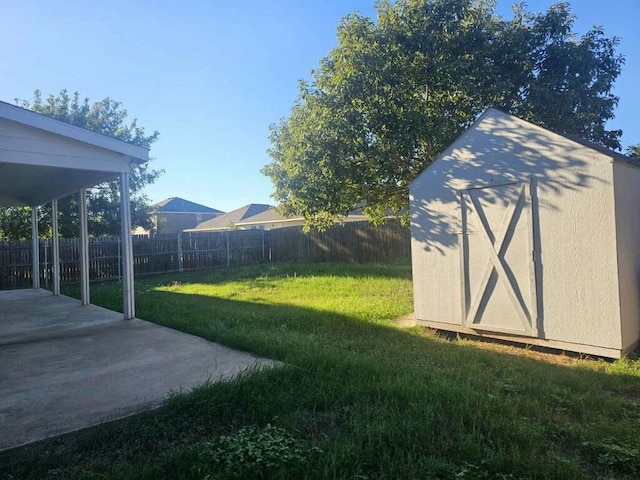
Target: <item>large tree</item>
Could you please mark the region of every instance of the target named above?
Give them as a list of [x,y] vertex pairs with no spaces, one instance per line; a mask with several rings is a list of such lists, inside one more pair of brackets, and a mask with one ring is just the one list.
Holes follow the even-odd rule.
[[[136,145],[148,148],[156,141],[159,135],[157,131],[147,135],[144,128],[139,126],[136,119],[129,120],[127,110],[123,108],[122,104],[109,98],[93,103],[87,98],[81,99],[77,91],[71,96],[65,89],[56,95],[51,94],[45,99],[40,91],[36,89],[32,100],[15,99],[16,104],[44,115]],[[87,198],[89,233],[95,235],[120,235],[119,202],[119,192],[117,180],[99,185],[88,190]],[[142,192],[145,186],[154,182],[163,172],[150,168],[148,163],[135,166],[131,176],[131,197],[132,225],[148,229],[152,228],[149,198]],[[27,238],[31,236],[31,211],[29,207],[0,208],[0,237],[15,239]],[[74,237],[78,235],[79,225],[78,194],[59,199],[60,223],[60,234],[65,237]],[[50,235],[51,209],[50,204],[39,208],[40,232],[45,236]]]
[[337,215],[344,215],[361,204],[373,221],[382,221],[388,212],[401,213],[408,203],[408,184],[490,105],[554,130],[579,136],[618,150],[621,131],[605,129],[619,99],[610,92],[624,61],[615,51],[617,38],[607,38],[599,27],[579,37],[573,31],[574,18],[567,3],[556,4],[544,13],[528,13],[522,5],[515,5],[513,18],[507,21],[496,14],[491,0],[402,0],[379,2],[376,21],[355,13],[343,19],[338,29],[338,45],[321,61],[310,82],[300,81],[298,97],[289,117],[271,127],[270,163],[262,170],[274,182],[275,196],[285,214],[305,215],[309,226],[325,227]]

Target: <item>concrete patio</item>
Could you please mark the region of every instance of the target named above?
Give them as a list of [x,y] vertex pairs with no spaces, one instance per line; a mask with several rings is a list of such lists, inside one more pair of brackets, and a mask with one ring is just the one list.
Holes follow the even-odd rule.
[[33,289],[0,292],[0,427],[0,451],[118,418],[159,405],[170,392],[187,391],[204,382],[228,379],[248,368],[274,366],[276,362],[233,350],[197,337],[137,319],[123,321],[122,314],[92,305],[81,306],[79,301],[43,290]]

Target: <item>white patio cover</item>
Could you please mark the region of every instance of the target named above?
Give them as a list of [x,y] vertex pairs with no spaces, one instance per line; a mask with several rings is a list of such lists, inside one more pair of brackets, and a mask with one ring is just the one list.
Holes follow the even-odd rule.
[[[89,304],[89,281],[87,220],[85,195],[86,189],[103,182],[120,178],[120,185],[123,258],[123,278],[124,318],[133,318],[135,314],[133,295],[133,264],[129,191],[129,176],[134,164],[148,161],[148,150],[78,127],[39,114],[4,102],[0,102],[0,206],[26,206],[35,207],[51,201],[54,211],[57,211],[57,199],[80,191],[81,244],[82,274],[81,288],[83,304]],[[37,222],[34,221],[34,288],[39,288],[37,235]],[[54,294],[59,293],[59,277],[56,263],[54,270]],[[54,259],[59,258],[57,248],[57,236],[54,234]],[[53,216],[53,231],[57,234],[57,215]]]

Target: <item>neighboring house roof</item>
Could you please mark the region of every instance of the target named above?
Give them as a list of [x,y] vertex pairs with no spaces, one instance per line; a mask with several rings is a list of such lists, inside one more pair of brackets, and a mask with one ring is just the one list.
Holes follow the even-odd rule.
[[156,203],[153,206],[157,212],[168,213],[205,213],[222,214],[222,211],[199,204],[177,197],[171,197]]
[[225,229],[232,225],[237,225],[255,216],[266,212],[273,208],[272,206],[264,204],[250,204],[201,223],[193,230],[208,230]]
[[287,220],[299,220],[303,217],[286,217],[278,213],[274,206],[269,208],[259,213],[243,219],[243,223],[264,223],[280,221]]
[[[299,222],[304,221],[304,217],[300,216],[286,217],[280,214],[274,206],[259,204],[251,204],[228,213],[206,221],[201,223],[193,229],[184,230],[190,232],[205,231],[226,230],[233,226],[236,227],[247,227],[271,224],[281,224]],[[361,211],[354,210],[348,217],[341,217],[342,220],[349,221],[365,220],[368,218],[363,215]]]

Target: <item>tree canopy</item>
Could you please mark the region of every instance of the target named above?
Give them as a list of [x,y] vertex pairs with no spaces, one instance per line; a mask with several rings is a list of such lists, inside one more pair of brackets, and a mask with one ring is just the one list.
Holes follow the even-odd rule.
[[640,144],[636,144],[629,147],[628,148],[626,152],[627,155],[633,158],[640,160]]
[[[158,131],[147,134],[144,128],[139,126],[136,119],[129,120],[127,111],[121,103],[108,97],[92,104],[88,98],[81,99],[78,91],[71,95],[65,89],[56,95],[51,94],[45,99],[40,91],[36,89],[32,101],[15,99],[16,104],[41,114],[139,146],[149,148],[158,138]],[[120,235],[119,200],[119,191],[117,180],[99,185],[87,191],[88,224],[89,234],[96,235]],[[149,200],[143,191],[145,186],[154,182],[163,172],[151,168],[148,163],[134,166],[130,181],[131,197],[132,225],[148,229],[152,228]],[[31,234],[31,209],[27,207],[0,208],[0,236],[13,239],[29,238]],[[58,200],[60,214],[59,225],[60,234],[64,237],[75,237],[79,235],[78,194]],[[39,207],[39,216],[40,232],[45,236],[50,235],[51,215],[50,204]]]
[[386,214],[407,212],[409,183],[490,105],[557,132],[576,135],[613,149],[620,149],[621,130],[607,130],[606,121],[613,118],[618,99],[611,90],[625,60],[615,50],[619,40],[606,37],[602,28],[594,28],[580,37],[573,31],[574,17],[567,3],[558,3],[542,14],[527,12],[523,4],[513,6],[514,18],[506,20],[496,14],[491,0],[401,0],[378,2],[376,20],[355,13],[345,17],[338,28],[338,44],[320,63],[308,82],[300,80],[297,99],[289,116],[271,127],[270,163],[262,169],[275,186],[274,196],[284,214],[304,215],[308,226],[325,227],[338,215],[345,215],[360,205],[374,222],[382,222]]

